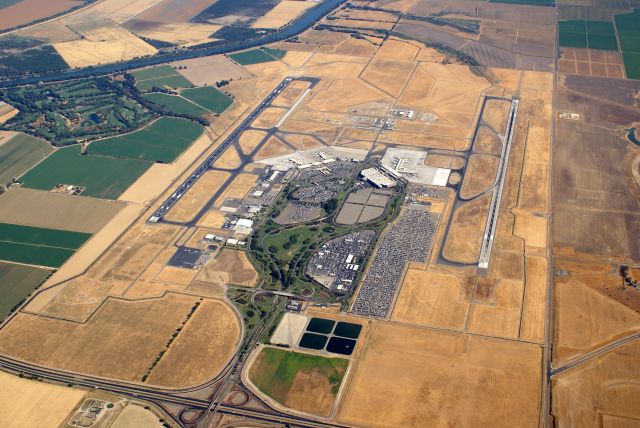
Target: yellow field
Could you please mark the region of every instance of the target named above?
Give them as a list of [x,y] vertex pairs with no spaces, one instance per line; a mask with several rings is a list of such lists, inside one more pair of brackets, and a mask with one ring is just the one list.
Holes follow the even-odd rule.
[[486,191],[493,184],[497,177],[499,158],[495,156],[473,154],[470,158],[465,174],[460,192],[461,197],[466,198],[472,198]]
[[217,159],[213,165],[214,167],[224,169],[232,169],[237,168],[241,165],[241,161],[237,151],[232,145],[226,149],[221,156]]
[[[226,302],[211,300],[205,300],[191,317],[167,352],[162,358],[149,377],[147,383],[158,385],[177,387],[185,387],[202,383],[215,377],[226,364],[234,353],[240,339],[241,328],[239,319]],[[194,354],[199,357],[193,359]]]
[[256,287],[258,278],[258,274],[244,251],[227,249],[223,249],[213,260],[210,260],[202,267],[197,279],[202,282],[219,285],[237,285],[251,287]]
[[137,405],[129,404],[124,409],[118,416],[110,428],[162,428],[162,426],[157,415],[141,406]]
[[239,142],[240,146],[244,154],[250,154],[257,146],[260,142],[266,135],[266,131],[247,130],[240,135]]
[[252,28],[262,28],[273,29],[280,28],[299,16],[305,11],[311,7],[315,6],[314,2],[304,1],[294,1],[284,0],[279,3],[272,9],[252,24]]
[[253,159],[257,161],[288,154],[293,153],[295,150],[288,146],[278,138],[273,135],[261,148],[255,155]]
[[541,348],[529,344],[483,338],[461,334],[439,332],[387,323],[375,323],[372,327],[363,356],[358,362],[339,412],[338,422],[370,427],[480,426],[505,427],[538,427]]
[[165,219],[173,221],[190,221],[198,212],[210,199],[230,175],[229,173],[220,171],[206,171],[203,175],[180,199],[176,205],[166,214]]
[[233,198],[242,199],[253,186],[254,186],[258,176],[252,174],[242,173],[237,176],[225,189],[218,199],[216,201],[214,205],[218,207],[222,205],[227,198]]
[[5,428],[23,428],[27,427],[54,428],[60,427],[69,414],[80,402],[87,393],[81,390],[24,379],[0,371],[0,425]]
[[71,68],[88,66],[115,62],[150,55],[156,54],[158,50],[153,47],[118,25],[99,20],[100,24],[79,25],[73,29],[81,35],[83,39],[53,44],[53,46]]
[[487,194],[476,199],[461,206],[456,210],[452,219],[452,223],[446,241],[443,254],[447,259],[458,262],[471,263],[477,262],[480,252],[480,246],[483,239],[484,231],[491,195]]
[[214,41],[210,36],[223,27],[215,24],[190,23],[164,23],[153,27],[139,31],[134,31],[138,35],[150,39],[159,40],[181,46],[193,46],[198,44],[207,43]]
[[381,59],[373,59],[362,74],[362,79],[393,97],[398,97],[405,83],[411,74],[415,66],[414,61],[404,61]]

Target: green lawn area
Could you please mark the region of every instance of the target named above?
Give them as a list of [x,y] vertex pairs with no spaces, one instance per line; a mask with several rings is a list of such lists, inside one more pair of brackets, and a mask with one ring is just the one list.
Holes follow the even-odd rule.
[[201,88],[185,89],[180,92],[181,96],[197,104],[214,113],[221,113],[227,109],[234,101],[229,97],[215,88],[211,87],[199,87]]
[[131,74],[136,80],[136,87],[141,91],[147,91],[155,87],[175,89],[182,88],[188,88],[194,85],[170,66],[164,65],[165,66],[154,67],[132,72]]
[[169,117],[163,117],[141,130],[129,134],[96,141],[90,144],[88,149],[89,155],[100,155],[156,162],[171,163],[203,133],[203,127],[199,124],[184,119]]
[[8,316],[13,308],[20,303],[50,275],[51,271],[33,267],[0,262],[0,322]]
[[202,116],[210,113],[210,112],[186,100],[180,96],[170,95],[162,93],[154,93],[145,93],[144,98],[156,104],[164,106],[169,110],[175,113],[196,116]]
[[50,154],[54,149],[47,143],[43,141],[25,134],[18,134],[11,139],[0,146],[0,185],[4,185],[10,182],[13,177],[18,177]]
[[636,8],[632,13],[617,15],[615,17],[615,22],[621,47],[626,74],[628,78],[635,79],[640,79],[640,8]]
[[611,22],[601,21],[567,20],[569,21],[559,21],[559,42],[560,46],[576,48],[584,48],[617,51],[618,49],[614,27]]
[[[281,262],[286,263],[292,259],[301,249],[305,245],[307,245],[314,241],[316,241],[325,235],[319,227],[316,232],[307,226],[301,226],[296,228],[286,229],[276,234],[267,234],[264,239],[264,247],[276,257]],[[272,248],[278,250],[273,254]]]
[[51,267],[60,267],[92,234],[85,233],[18,225],[12,224],[0,223],[0,260]]
[[20,180],[25,187],[43,190],[51,190],[58,184],[78,185],[85,188],[82,195],[108,199],[116,199],[151,166],[151,162],[129,159],[118,159],[102,156],[80,155],[81,147],[76,145],[57,150],[34,168],[27,172]]
[[333,394],[337,393],[349,363],[348,359],[338,358],[331,358],[271,348],[264,348],[256,360],[249,373],[250,379],[260,390],[280,403],[284,403],[296,377],[299,372],[309,374],[314,371],[327,378],[332,389]]
[[495,3],[516,4],[524,5],[541,6],[555,6],[555,0],[490,0],[491,3]]
[[278,49],[264,48],[256,49],[229,55],[229,57],[239,64],[242,65],[247,65],[266,62],[275,61],[284,57],[286,51]]

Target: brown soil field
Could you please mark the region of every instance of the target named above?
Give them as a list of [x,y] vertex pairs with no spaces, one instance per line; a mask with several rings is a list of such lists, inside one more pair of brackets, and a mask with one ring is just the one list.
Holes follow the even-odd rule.
[[231,198],[242,199],[247,193],[255,184],[257,179],[257,176],[253,174],[242,173],[237,176],[225,189],[224,191],[215,202],[215,206],[218,207],[222,205],[227,198]]
[[306,105],[309,109],[321,111],[342,112],[348,112],[352,107],[376,101],[392,101],[389,97],[379,90],[357,79],[338,79],[333,81],[327,89],[317,92],[312,95],[311,99],[307,100]]
[[213,165],[215,168],[228,169],[234,169],[240,167],[242,163],[238,153],[235,147],[231,146],[226,149],[221,156],[217,159]]
[[381,59],[374,59],[368,65],[362,74],[361,78],[375,87],[395,98],[398,97],[406,82],[415,67],[415,63],[411,61],[404,61]]
[[187,67],[185,68],[176,70],[193,83],[198,86],[209,85],[213,85],[217,82],[224,80],[238,80],[250,78],[251,74],[238,65],[222,55],[217,55],[170,63],[173,68]]
[[511,106],[511,102],[491,99],[486,102],[482,117],[482,120],[495,130],[498,134],[503,135],[506,130],[507,122]]
[[514,209],[512,212],[516,215],[514,229],[514,234],[524,239],[526,247],[545,249],[547,244],[548,219],[544,216],[532,214]]
[[150,384],[171,387],[184,387],[200,384],[215,377],[222,370],[236,350],[241,338],[241,326],[238,317],[228,304],[222,301],[210,300],[205,300],[194,313],[158,364],[152,371],[146,382]]
[[82,36],[83,39],[53,44],[53,46],[71,68],[102,64],[125,60],[157,53],[156,49],[117,24],[103,21],[99,24],[79,24],[73,26],[73,30]]
[[198,226],[203,227],[208,227],[218,229],[222,227],[226,220],[225,214],[218,211],[212,211],[206,213],[201,219],[198,224]]
[[239,142],[241,149],[244,154],[250,154],[257,146],[266,135],[266,131],[248,130],[240,134]]
[[254,161],[258,161],[271,158],[288,154],[293,153],[295,150],[287,145],[278,138],[272,135],[269,139],[253,157]]
[[44,428],[61,426],[74,408],[78,405],[85,396],[87,391],[25,379],[0,371],[0,421],[4,428],[40,427]]
[[128,404],[113,423],[110,428],[159,428],[162,426],[159,421],[159,417],[152,411],[142,406],[138,405]]
[[283,107],[287,108],[291,107],[310,86],[309,82],[301,81],[292,81],[276,98],[272,103],[273,106],[279,107]]
[[419,47],[405,41],[391,39],[387,39],[376,53],[376,57],[381,59],[402,60],[411,60],[415,59],[420,49]]
[[155,5],[162,2],[162,0],[105,0],[68,17],[64,19],[64,23],[95,22],[102,22],[106,20],[111,20],[117,23],[121,24],[139,15]]
[[339,413],[338,422],[371,427],[398,427],[451,426],[538,427],[541,349],[529,344],[484,338],[461,334],[438,332],[426,329],[383,323],[374,323],[362,357],[357,364]]
[[487,127],[481,126],[479,130],[475,140],[473,150],[477,153],[483,153],[487,154],[500,155],[501,151],[502,145],[497,135]]
[[146,21],[156,23],[184,23],[188,22],[200,12],[208,7],[213,3],[212,0],[191,0],[187,1],[181,0],[164,0],[151,7],[143,13],[135,17],[135,21]]
[[315,65],[309,64],[315,56],[299,70],[300,74],[314,76],[322,78],[357,78],[365,67],[365,64],[347,61],[339,61],[324,63]]
[[525,340],[529,340],[542,343],[544,341],[547,288],[548,280],[548,264],[546,258],[534,256],[527,256],[525,260],[526,281],[525,285],[520,332],[520,337]]
[[181,46],[193,46],[214,41],[210,36],[216,32],[222,27],[218,25],[197,23],[166,23],[160,24],[156,22],[141,21],[137,20],[126,24],[127,29],[139,36],[149,39],[158,40]]
[[[80,198],[64,194],[41,191],[23,188],[13,188],[0,195],[0,223],[8,223],[90,233],[97,233],[126,205],[121,202],[85,197]],[[52,211],[57,215],[51,215]]]
[[561,73],[586,75],[587,76],[617,78],[621,79],[625,77],[620,52],[598,51],[599,50],[584,49],[560,48],[560,57],[558,60],[558,69]]
[[3,9],[0,15],[0,30],[3,30],[22,25],[38,20],[58,14],[81,4],[81,0],[62,0],[54,2],[43,0],[24,0]]
[[439,272],[413,269],[407,269],[392,315],[392,320],[405,323],[446,328],[460,329],[464,328],[469,306],[469,297],[465,295],[460,279],[453,275]]
[[640,420],[640,410],[637,405],[637,397],[640,390],[640,376],[637,369],[637,362],[640,357],[640,344],[636,341],[604,354],[597,356],[578,366],[552,378],[552,391],[553,395],[552,412],[557,426],[593,426],[616,427],[637,427]]
[[316,5],[312,2],[283,0],[252,24],[252,28],[259,28],[276,29],[281,27],[299,16],[311,7]]
[[0,351],[31,362],[78,372],[124,380],[138,381],[165,345],[175,330],[186,317],[197,299],[190,297],[170,294],[163,298],[144,301],[130,302],[119,300],[108,300],[86,324],[75,323],[21,313],[0,331]]
[[313,55],[311,52],[297,51],[287,51],[285,56],[280,60],[291,67],[296,68],[303,66],[309,58]]
[[180,199],[178,202],[166,215],[167,220],[183,222],[191,220],[204,206],[213,196],[223,184],[230,176],[230,173],[219,171],[206,171],[203,175]]
[[460,191],[460,196],[466,199],[475,197],[488,190],[492,186],[496,179],[499,162],[499,158],[495,156],[489,155],[474,154],[470,157],[468,165],[465,171],[463,182]]
[[353,9],[347,10],[337,10],[334,15],[341,18],[348,18],[362,20],[372,21],[393,22],[397,21],[396,15],[387,12],[379,11],[357,10]]
[[275,127],[278,121],[283,117],[287,110],[280,108],[268,107],[256,118],[252,124],[253,127],[258,128],[269,129]]
[[448,260],[465,263],[472,263],[477,262],[480,252],[480,246],[482,242],[484,231],[491,195],[487,194],[462,205],[454,212],[451,225],[445,242],[443,254]]
[[334,20],[326,20],[324,21],[327,25],[357,29],[367,29],[390,30],[393,28],[394,24],[393,22],[384,22],[366,21],[351,19],[336,19]]
[[258,274],[244,251],[227,249],[223,249],[214,259],[210,259],[201,269],[196,279],[199,281],[219,285],[237,285],[249,287],[256,287],[259,278]]

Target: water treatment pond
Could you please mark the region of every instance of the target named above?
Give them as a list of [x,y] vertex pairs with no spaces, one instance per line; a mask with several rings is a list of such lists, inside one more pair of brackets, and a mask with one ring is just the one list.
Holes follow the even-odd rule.
[[334,327],[335,321],[331,320],[313,317],[307,326],[306,330],[310,332],[320,333],[325,334],[331,333]]
[[324,349],[325,345],[327,342],[328,336],[311,333],[305,333],[302,337],[299,344],[300,347],[309,349],[320,350]]
[[333,333],[334,336],[339,336],[353,339],[357,339],[359,336],[363,325],[358,324],[343,322],[338,322]]

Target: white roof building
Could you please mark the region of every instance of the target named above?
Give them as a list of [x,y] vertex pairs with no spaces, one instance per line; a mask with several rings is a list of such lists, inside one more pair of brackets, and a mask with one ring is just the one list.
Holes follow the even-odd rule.
[[361,176],[377,187],[381,188],[392,187],[396,185],[396,181],[388,177],[377,169],[375,168],[368,168],[361,171]]

